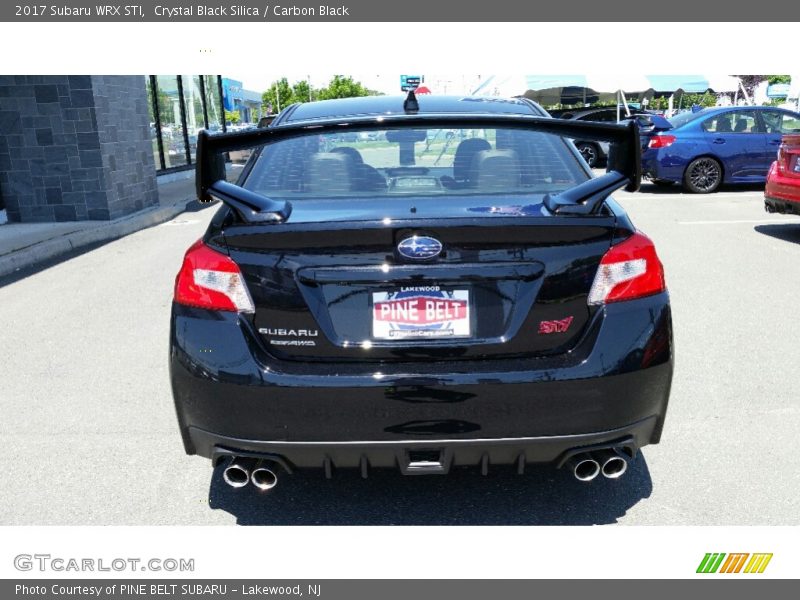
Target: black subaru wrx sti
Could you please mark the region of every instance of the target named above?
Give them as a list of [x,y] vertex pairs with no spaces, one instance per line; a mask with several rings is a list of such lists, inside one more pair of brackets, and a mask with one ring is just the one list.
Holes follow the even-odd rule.
[[[374,468],[397,468],[404,474],[443,474],[456,467],[517,469],[537,462],[570,469],[580,480],[620,477],[641,447],[660,441],[673,373],[671,312],[662,267],[652,242],[636,229],[611,194],[618,189],[637,190],[640,180],[640,152],[637,127],[551,119],[540,106],[523,99],[420,96],[374,97],[297,104],[284,110],[269,127],[237,133],[198,136],[198,198],[223,202],[202,239],[188,249],[176,281],[170,333],[170,369],[173,393],[185,450],[225,463],[224,480],[234,487],[272,488],[280,474],[316,467],[330,477],[337,468],[356,468],[366,478]],[[594,178],[570,139],[595,139],[611,143],[607,174]],[[224,153],[254,148],[237,184],[226,183]]]

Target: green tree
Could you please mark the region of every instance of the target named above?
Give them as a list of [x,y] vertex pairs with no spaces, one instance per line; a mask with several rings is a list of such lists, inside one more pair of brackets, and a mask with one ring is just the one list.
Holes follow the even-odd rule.
[[717,102],[717,98],[716,94],[706,92],[702,94],[692,93],[684,93],[679,96],[676,93],[676,98],[673,105],[677,108],[688,108],[696,104],[702,107],[711,107],[715,106]]
[[225,118],[226,122],[234,125],[238,124],[241,120],[241,116],[239,110],[233,111],[229,111],[225,110]]
[[375,94],[375,92],[366,88],[359,81],[354,81],[351,76],[335,75],[331,80],[327,87],[323,88],[317,92],[316,97],[321,100],[326,99],[344,98],[366,96]]
[[769,84],[782,84],[791,83],[791,75],[768,75],[767,78]]
[[308,80],[301,80],[292,85],[293,102],[307,102],[311,100],[311,90]]
[[277,113],[287,106],[297,101],[307,100],[309,96],[297,99],[285,76],[278,81],[274,82],[267,91],[263,92],[262,97],[262,113],[266,115],[270,113]]
[[327,86],[317,90],[311,88],[308,81],[304,79],[295,82],[291,87],[286,77],[273,83],[268,90],[262,93],[262,114],[276,114],[291,104],[307,102],[311,100],[319,100],[376,95],[380,95],[377,91],[368,89],[350,76],[336,75],[331,80]]
[[[157,101],[159,114],[162,125],[174,124],[174,105],[177,99],[173,100],[171,96],[158,87]],[[152,94],[152,89],[148,78],[146,82],[146,87],[148,95],[148,112],[150,121],[155,122],[155,117],[153,113]]]
[[659,96],[657,97],[653,97],[648,107],[648,108],[656,110],[666,110],[669,105],[669,98],[666,96]]

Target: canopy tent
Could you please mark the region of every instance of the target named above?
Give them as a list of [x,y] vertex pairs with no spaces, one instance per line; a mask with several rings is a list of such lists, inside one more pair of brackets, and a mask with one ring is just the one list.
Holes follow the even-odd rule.
[[619,92],[630,94],[634,93],[651,96],[656,93],[673,93],[679,90],[690,93],[699,93],[711,90],[717,93],[737,92],[740,88],[740,80],[736,77],[725,75],[578,75],[546,75],[510,76],[494,75],[487,78],[474,90],[472,94],[509,97],[524,96],[545,105],[590,103],[601,101],[615,101]]
[[702,93],[708,90],[718,93],[734,93],[740,90],[740,78],[728,75],[703,75],[695,76],[691,75],[685,76],[677,75],[646,76],[651,84],[650,88],[655,92],[673,92],[679,90],[689,93]]

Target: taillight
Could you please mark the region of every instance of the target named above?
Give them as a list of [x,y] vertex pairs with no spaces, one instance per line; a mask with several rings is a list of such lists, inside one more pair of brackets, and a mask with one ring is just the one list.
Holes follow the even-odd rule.
[[657,255],[653,242],[642,233],[636,232],[624,241],[610,248],[601,261],[589,294],[588,303],[594,305],[634,299],[663,292],[666,288],[663,267]]
[[254,312],[254,305],[245,285],[238,265],[227,256],[210,248],[199,240],[186,251],[182,266],[176,278],[174,294],[175,303],[214,310],[248,312]]
[[672,135],[660,134],[662,135],[656,135],[650,138],[648,145],[648,147],[653,149],[669,147],[676,141],[676,136]]
[[800,151],[796,148],[790,149],[789,145],[785,142],[778,147],[777,160],[778,169],[781,174],[789,173],[794,174],[800,174]]

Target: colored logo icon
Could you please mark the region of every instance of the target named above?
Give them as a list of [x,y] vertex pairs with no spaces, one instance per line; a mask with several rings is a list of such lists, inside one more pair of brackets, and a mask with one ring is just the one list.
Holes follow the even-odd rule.
[[704,557],[697,568],[696,572],[705,574],[710,573],[730,574],[741,573],[763,573],[773,556],[773,553],[733,553],[729,554],[723,553],[706,553]]

